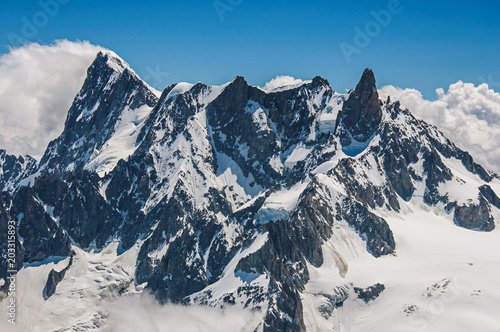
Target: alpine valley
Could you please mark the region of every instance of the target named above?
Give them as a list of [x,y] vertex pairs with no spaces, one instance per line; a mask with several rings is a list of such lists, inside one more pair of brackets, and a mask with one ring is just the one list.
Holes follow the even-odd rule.
[[[169,86],[161,93],[150,87],[115,53],[101,51],[87,71],[87,77],[68,112],[63,133],[49,144],[40,162],[29,156],[12,156],[0,149],[0,237],[7,239],[9,221],[17,226],[16,261],[17,324],[24,331],[128,331],[113,319],[113,305],[127,299],[153,298],[160,311],[206,307],[222,316],[239,315],[248,319],[225,322],[231,331],[497,331],[500,327],[500,230],[500,177],[475,162],[469,153],[456,147],[438,129],[417,118],[396,100],[379,97],[373,72],[366,68],[356,88],[343,95],[334,91],[327,80],[317,76],[311,81],[268,89],[249,86],[242,76],[222,86],[181,83]],[[7,309],[8,244],[2,239],[0,265],[3,317]],[[167,320],[151,329],[139,327],[133,331],[176,331]]]

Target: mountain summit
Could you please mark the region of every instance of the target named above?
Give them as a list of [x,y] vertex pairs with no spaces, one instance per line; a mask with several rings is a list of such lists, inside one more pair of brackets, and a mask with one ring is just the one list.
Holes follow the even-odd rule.
[[[365,69],[360,80],[355,89],[350,95],[343,105],[340,120],[345,126],[345,128],[353,139],[360,142],[365,142],[374,134],[382,119],[382,113],[381,104],[377,91],[375,77],[371,69]],[[349,137],[343,137],[344,140],[349,140]]]
[[[104,310],[107,302],[125,296],[143,296],[150,293],[160,304],[200,305],[222,309],[235,308],[253,313],[250,331],[293,331],[343,329],[364,325],[363,316],[378,322],[381,316],[400,330],[409,324],[426,300],[447,292],[456,273],[464,276],[467,287],[474,285],[472,257],[489,257],[481,243],[496,243],[500,218],[500,178],[475,162],[434,127],[416,118],[398,102],[379,100],[374,74],[366,68],[355,89],[344,95],[334,91],[327,80],[319,78],[266,91],[249,85],[242,76],[222,86],[181,83],[170,85],[160,95],[137,76],[125,62],[112,53],[99,53],[87,72],[88,76],[69,111],[62,135],[50,143],[39,165],[30,159],[6,157],[0,149],[1,186],[0,233],[6,234],[8,222],[14,219],[17,227],[18,274],[23,281],[37,273],[31,309],[57,316],[58,329],[104,328],[110,323]],[[66,303],[78,295],[88,305],[72,315],[65,315]],[[8,260],[3,254],[0,263],[5,268]],[[8,247],[4,242],[0,249],[4,255]],[[6,267],[0,274],[5,281]]]
[[[69,110],[62,135],[50,143],[40,163],[40,168],[43,172],[52,170],[56,170],[64,174],[84,167],[94,170],[101,174],[114,168],[120,158],[125,158],[133,151],[135,143],[135,137],[138,133],[143,121],[157,102],[157,97],[153,89],[140,79],[127,63],[111,52],[99,52],[87,72],[87,78]],[[104,159],[97,156],[106,155]]]

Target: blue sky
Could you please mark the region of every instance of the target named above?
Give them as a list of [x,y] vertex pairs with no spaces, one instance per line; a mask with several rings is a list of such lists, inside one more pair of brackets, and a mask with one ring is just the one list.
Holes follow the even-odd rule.
[[[15,46],[17,35],[29,41],[47,44],[57,39],[84,40],[109,48],[126,60],[149,83],[159,89],[179,81],[221,84],[231,80],[236,75],[243,75],[251,85],[262,85],[278,75],[289,75],[303,79],[310,79],[317,75],[327,78],[334,89],[340,92],[355,86],[364,68],[369,67],[374,69],[379,87],[390,84],[404,88],[417,88],[429,99],[435,98],[434,89],[441,87],[445,88],[459,80],[476,84],[487,82],[495,91],[500,91],[500,0],[470,1],[419,1],[415,0],[367,1],[266,1],[256,0],[150,1],[41,0],[37,1],[11,1],[2,3],[0,14],[0,54],[8,53],[8,46]],[[381,24],[376,22],[373,12],[387,14]],[[356,51],[346,57],[340,45]]]

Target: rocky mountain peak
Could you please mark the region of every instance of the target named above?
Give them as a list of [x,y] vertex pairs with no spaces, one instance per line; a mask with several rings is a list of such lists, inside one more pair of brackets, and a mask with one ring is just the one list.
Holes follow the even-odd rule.
[[34,173],[37,167],[37,161],[32,157],[28,155],[24,156],[19,156],[9,155],[6,150],[0,149],[0,191],[7,190],[12,190],[16,188],[21,180],[25,178]]
[[220,109],[221,116],[230,115],[234,113],[241,112],[246,105],[248,100],[248,92],[249,88],[248,84],[244,78],[240,76],[236,76],[231,83],[229,83],[219,96],[214,100],[212,109]]
[[244,78],[244,77],[237,75],[233,80],[227,87],[224,91],[235,93],[236,97],[239,97],[244,95],[246,96],[248,92],[247,93],[248,88],[248,84]]
[[351,145],[350,137],[359,142],[365,142],[374,134],[380,123],[382,118],[382,111],[376,86],[375,76],[372,70],[367,68],[363,73],[359,82],[354,90],[344,104],[340,116],[340,120],[344,127],[348,132],[339,133],[343,140],[343,145]]
[[328,80],[320,76],[317,76],[313,78],[312,83],[311,83],[313,88],[321,87],[323,86],[330,87]]
[[94,60],[93,64],[89,67],[89,71],[93,69],[100,69],[102,70],[105,66],[121,73],[127,70],[133,72],[131,68],[126,62],[113,52],[109,51],[99,51]]
[[[81,89],[70,108],[62,135],[50,143],[40,163],[42,169],[58,169],[64,172],[87,166],[88,162],[95,160],[93,169],[100,167],[99,157],[104,148],[113,150],[116,144],[109,144],[113,138],[116,143],[124,138],[120,136],[120,130],[133,130],[138,127],[156,104],[158,99],[153,89],[149,86],[131,69],[127,63],[112,52],[99,52],[87,72],[87,76]],[[116,156],[113,160],[113,165],[118,159],[127,156],[119,151],[112,151]],[[125,119],[134,120],[130,122],[134,127],[127,128],[128,123]],[[135,144],[134,134],[130,144]]]
[[371,92],[377,94],[377,98],[378,97],[378,93],[377,93],[375,76],[371,68],[366,68],[363,73],[362,76],[355,89],[355,92],[362,93],[367,93]]
[[[80,91],[76,97],[73,105],[68,114],[66,126],[72,126],[75,122],[90,121],[97,113],[95,112],[100,105],[101,101],[105,101],[107,97],[117,90],[121,90],[136,86],[141,90],[152,90],[135,73],[126,62],[113,53],[100,51],[87,71],[87,76]],[[150,99],[156,99],[152,97]]]

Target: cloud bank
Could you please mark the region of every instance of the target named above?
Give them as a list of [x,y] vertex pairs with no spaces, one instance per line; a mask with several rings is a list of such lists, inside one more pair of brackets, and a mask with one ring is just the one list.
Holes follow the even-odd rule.
[[488,169],[500,174],[500,94],[489,88],[486,83],[478,86],[460,81],[454,84],[450,85],[447,92],[440,88],[436,90],[437,100],[433,101],[425,100],[420,92],[414,89],[403,89],[392,86],[386,86],[380,89],[379,93],[382,99],[386,99],[389,94],[392,100],[400,100],[402,105],[407,108],[415,115],[434,125],[459,147],[469,152],[477,162]]
[[88,42],[72,42],[65,40],[60,40],[51,45],[43,45],[32,43],[13,49],[8,53],[0,57],[0,149],[6,149],[9,154],[30,154],[34,156],[42,155],[49,141],[59,136],[63,129],[65,118],[74,98],[80,89],[86,76],[86,70],[90,65],[101,47],[93,45]]
[[109,316],[107,320],[107,326],[102,332],[134,332],[138,331],[165,332],[187,331],[200,332],[210,332],[214,331],[223,332],[231,332],[235,331],[248,332],[254,331],[262,318],[262,313],[253,311],[228,307],[224,311],[215,308],[195,306],[184,306],[169,304],[161,306],[150,296],[144,294],[139,298],[135,297],[123,298],[109,305],[107,309]]

